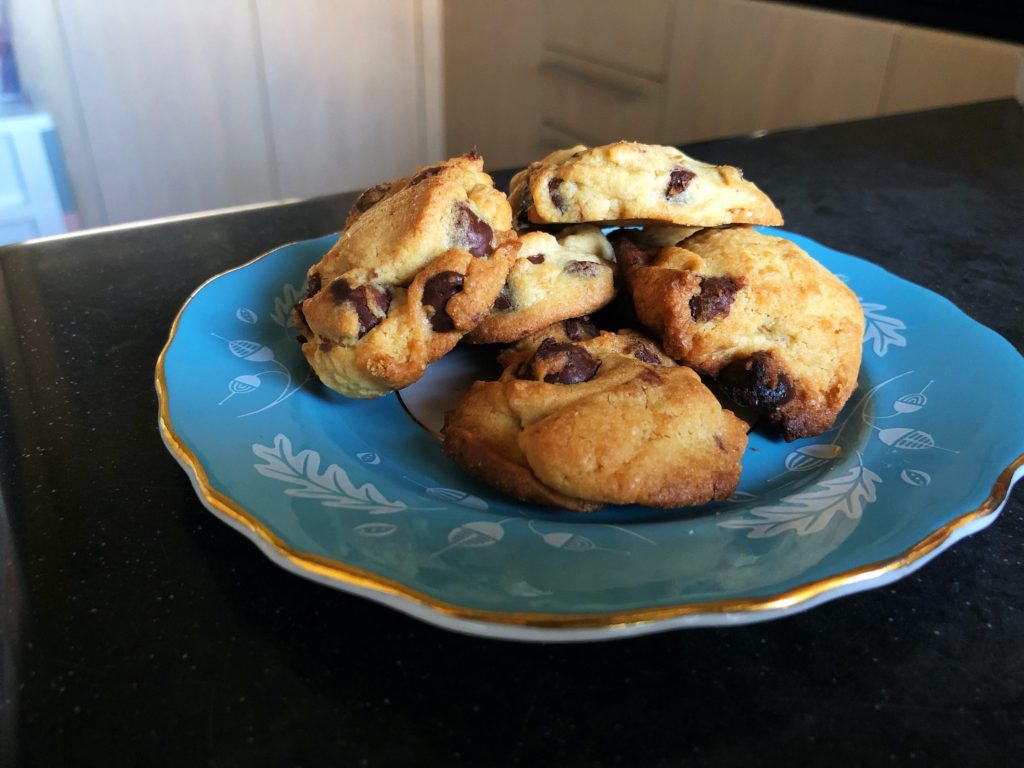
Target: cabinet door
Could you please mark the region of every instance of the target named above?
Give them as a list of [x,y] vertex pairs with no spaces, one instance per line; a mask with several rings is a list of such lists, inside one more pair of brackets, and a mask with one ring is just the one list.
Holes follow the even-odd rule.
[[585,60],[607,65],[623,72],[657,80],[661,79],[665,71],[665,55],[668,39],[672,0],[634,0],[630,3],[619,0],[546,0],[544,4],[545,43],[548,50],[572,55]]
[[657,141],[663,86],[646,79],[624,74],[608,67],[593,64],[571,57],[548,53],[542,65],[543,122],[545,126],[579,138],[585,144],[598,145],[622,139],[650,142]]
[[663,136],[665,142],[677,142],[866,117],[877,114],[887,65],[897,27],[890,23],[781,5],[733,0],[695,0],[676,3]]
[[983,39],[925,29],[907,27],[901,29],[896,39],[889,75],[881,105],[882,113],[917,110],[940,106],[1014,96],[1019,76],[1024,80],[1024,67],[1022,63],[1022,47]]
[[276,197],[260,84],[258,46],[253,14],[247,4],[201,0],[149,3],[132,0],[57,0],[73,76],[108,218],[113,223],[266,200]]
[[263,46],[269,109],[281,192],[286,196],[307,196],[362,188],[415,171],[416,166],[435,160],[428,148],[426,78],[430,74],[422,68],[424,42],[421,32],[420,0],[289,0],[260,0],[256,3]]
[[543,0],[444,0],[445,121],[447,153],[454,156],[476,147],[484,157],[487,169],[521,166],[537,158],[537,143],[541,112],[540,65],[543,53]]

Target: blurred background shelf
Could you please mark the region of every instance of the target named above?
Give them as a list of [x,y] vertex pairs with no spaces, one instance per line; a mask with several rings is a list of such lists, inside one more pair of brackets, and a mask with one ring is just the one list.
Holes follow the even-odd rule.
[[356,189],[409,172],[414,166],[477,147],[491,168],[520,166],[558,147],[626,138],[675,144],[1024,94],[1021,45],[829,10],[753,0],[424,0],[176,0],[103,0],[6,0],[23,84],[36,106],[52,115],[64,149],[70,183],[84,225],[96,226],[284,198]]
[[53,122],[49,114],[33,112],[22,105],[0,105],[0,244],[64,233],[69,228],[65,213],[71,210],[69,193]]

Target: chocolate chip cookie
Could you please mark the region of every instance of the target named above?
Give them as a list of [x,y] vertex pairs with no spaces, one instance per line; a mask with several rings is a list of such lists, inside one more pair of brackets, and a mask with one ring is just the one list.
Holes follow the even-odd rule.
[[581,146],[555,152],[532,164],[511,179],[510,200],[521,225],[532,223],[672,224],[690,227],[706,227],[737,223],[780,225],[783,217],[768,197],[752,183],[744,179],[739,168],[702,163],[671,147],[621,141],[613,144],[592,148]]
[[388,284],[406,284],[430,261],[451,248],[461,249],[477,257],[484,257],[508,239],[507,234],[511,227],[511,209],[505,195],[494,187],[491,177],[483,171],[483,158],[473,153],[421,168],[413,175],[377,186],[363,193],[351,210],[339,240],[320,264],[313,268],[325,283],[357,267],[376,270],[376,279]]
[[675,365],[653,342],[633,332],[603,333],[591,338],[571,339],[580,329],[562,324],[534,335],[501,356],[505,369],[498,382],[475,382],[445,419],[444,451],[467,472],[524,501],[554,505],[577,511],[593,511],[608,503],[679,507],[730,497],[738,481],[741,457],[747,443],[746,424],[723,408],[693,370]]
[[580,316],[595,311],[611,301],[615,294],[615,266],[612,246],[598,227],[580,226],[563,230],[557,237],[544,232],[529,232],[520,236],[518,257],[488,317],[467,335],[467,340],[476,343],[502,343],[513,342],[563,319]]
[[363,196],[337,244],[307,274],[307,298],[293,308],[293,324],[299,329],[303,353],[324,384],[349,397],[375,397],[410,384],[421,376],[427,365],[449,351],[462,337],[488,315],[507,278],[518,251],[508,202],[482,171],[482,159],[475,155],[456,158],[421,170],[410,177],[379,186],[369,201]]
[[836,277],[789,240],[761,234],[748,226],[703,230],[675,246],[644,249],[627,229],[611,237],[640,321],[661,337],[666,352],[678,361],[714,378],[736,402],[762,411],[789,441],[827,431],[856,387],[864,325],[863,313],[855,294]]

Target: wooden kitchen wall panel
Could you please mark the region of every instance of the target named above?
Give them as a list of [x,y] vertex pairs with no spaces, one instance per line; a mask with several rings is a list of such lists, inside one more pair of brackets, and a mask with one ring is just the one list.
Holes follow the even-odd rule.
[[665,68],[672,0],[633,0],[629,3],[618,0],[544,0],[544,31],[546,47],[550,50],[570,54],[588,60],[608,65],[629,73],[657,80],[665,75]]
[[602,66],[587,63],[571,57],[548,53],[542,63],[543,122],[569,135],[578,136],[587,144],[594,145],[622,139],[649,142],[657,142],[663,87],[646,79],[630,76]]
[[1019,74],[1022,66],[1022,47],[984,39],[919,28],[905,27],[900,29],[894,49],[891,67],[881,103],[881,113],[909,111],[960,103],[1015,96]]
[[663,140],[672,143],[859,118],[877,114],[897,25],[853,16],[743,0],[695,0],[676,4],[663,133]]
[[280,185],[284,196],[307,196],[359,189],[415,171],[416,166],[435,159],[428,156],[422,83],[419,70],[421,45],[417,0],[290,0],[257,0],[271,120]]
[[254,18],[248,3],[183,0],[176,2],[140,3],[135,0],[57,0],[71,66],[109,220],[113,223],[276,198],[260,82]]
[[543,54],[543,0],[445,0],[443,7],[444,48],[445,122],[447,154],[456,155],[476,147],[483,156],[488,169],[520,167],[537,158],[538,133],[541,120],[541,83],[540,64]]

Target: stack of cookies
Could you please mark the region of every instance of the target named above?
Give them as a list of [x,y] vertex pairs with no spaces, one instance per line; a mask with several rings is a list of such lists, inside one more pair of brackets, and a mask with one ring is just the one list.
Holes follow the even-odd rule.
[[[504,370],[498,381],[474,383],[446,419],[444,451],[469,473],[522,500],[589,512],[608,503],[677,507],[730,497],[738,482],[749,426],[730,407],[761,414],[788,440],[819,434],[829,428],[856,386],[864,321],[858,301],[847,287],[793,243],[757,232],[751,225],[780,225],[783,218],[769,198],[734,167],[703,164],[670,147],[622,142],[592,149],[581,146],[553,153],[514,176],[508,197],[496,189],[476,153],[420,169],[417,174],[369,189],[356,201],[337,243],[307,275],[307,296],[292,313],[304,354],[324,384],[350,397],[375,397],[408,385],[459,342],[511,344],[498,355]],[[618,297],[634,321],[602,330],[588,317]]]

